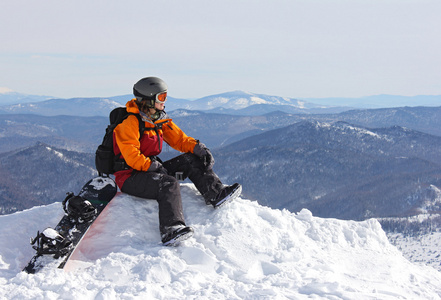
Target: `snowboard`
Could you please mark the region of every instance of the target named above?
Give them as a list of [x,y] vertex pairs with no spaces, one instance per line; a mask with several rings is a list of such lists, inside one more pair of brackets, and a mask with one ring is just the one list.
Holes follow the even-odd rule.
[[55,264],[62,269],[68,260],[73,251],[92,224],[103,210],[108,203],[113,199],[117,192],[117,188],[115,182],[109,177],[98,176],[90,180],[83,186],[78,195],[91,203],[96,210],[96,212],[93,217],[85,221],[73,218],[66,213],[59,222],[54,229],[68,242],[68,246],[63,249],[62,253],[52,254],[35,254],[28,264],[23,270],[24,271],[30,274],[35,274],[44,267],[48,265]]

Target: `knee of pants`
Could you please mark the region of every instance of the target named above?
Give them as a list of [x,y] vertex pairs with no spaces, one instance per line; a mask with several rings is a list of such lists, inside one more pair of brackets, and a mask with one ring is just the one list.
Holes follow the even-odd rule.
[[197,156],[191,153],[185,153],[181,155],[164,163],[164,165],[167,169],[173,173],[177,171],[184,171],[184,175],[194,168],[200,168],[204,167],[201,159]]
[[175,191],[179,192],[180,186],[179,181],[173,176],[167,175],[163,175],[160,184],[160,191],[168,191],[170,192]]
[[199,168],[204,167],[203,163],[201,159],[201,158],[192,153],[187,153],[187,158],[189,163],[192,167]]

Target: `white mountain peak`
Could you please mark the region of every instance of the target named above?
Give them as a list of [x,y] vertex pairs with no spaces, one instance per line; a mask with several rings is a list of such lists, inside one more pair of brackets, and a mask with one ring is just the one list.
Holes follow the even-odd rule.
[[6,87],[0,87],[0,94],[5,94],[14,92],[13,90]]

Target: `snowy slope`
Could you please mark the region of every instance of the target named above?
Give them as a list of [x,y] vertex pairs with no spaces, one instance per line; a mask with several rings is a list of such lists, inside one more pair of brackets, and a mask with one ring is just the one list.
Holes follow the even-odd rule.
[[394,245],[401,251],[406,258],[415,263],[431,266],[441,272],[440,256],[441,258],[441,232],[430,232],[428,233],[420,233],[416,235],[404,235],[400,233],[391,233],[387,234],[388,238],[391,242]]
[[99,225],[89,231],[90,235],[83,242],[87,245],[76,258],[70,272],[56,269],[46,269],[33,276],[20,271],[32,255],[28,240],[37,230],[56,223],[62,213],[59,203],[0,217],[0,299],[311,299],[441,299],[441,273],[432,268],[415,265],[404,259],[400,252],[389,243],[377,220],[358,222],[313,217],[307,209],[296,214],[264,207],[245,199],[240,199],[217,211],[205,205],[192,184],[182,184],[184,211],[187,222],[195,228],[195,235],[179,247],[173,248],[160,246],[158,229],[157,204],[153,201],[147,201],[122,194],[118,195],[102,215]]

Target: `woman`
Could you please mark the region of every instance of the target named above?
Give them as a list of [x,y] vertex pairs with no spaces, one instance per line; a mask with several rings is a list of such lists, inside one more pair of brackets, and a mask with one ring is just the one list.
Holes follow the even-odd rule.
[[[237,183],[230,186],[224,186],[212,169],[214,162],[212,155],[205,145],[193,138],[186,135],[167,115],[164,110],[167,99],[167,86],[164,81],[156,77],[147,77],[138,81],[134,86],[133,91],[135,98],[126,103],[126,110],[132,114],[114,129],[114,151],[124,159],[129,168],[115,173],[115,179],[122,192],[146,199],[156,199],[159,205],[159,219],[161,238],[164,245],[173,245],[192,236],[193,228],[186,226],[183,214],[179,183],[176,177],[189,178],[195,185],[207,203],[216,208],[236,198],[241,192],[241,185]],[[156,157],[161,153],[163,141],[184,154],[165,162]],[[141,116],[141,120],[145,123],[146,130],[140,135],[137,113]]]

